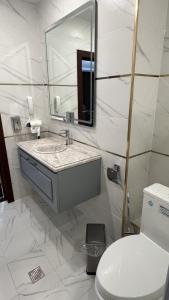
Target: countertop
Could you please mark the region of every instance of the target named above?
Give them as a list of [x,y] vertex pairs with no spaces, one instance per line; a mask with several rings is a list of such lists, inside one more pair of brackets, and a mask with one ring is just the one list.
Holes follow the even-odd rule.
[[101,157],[96,149],[87,145],[77,142],[74,141],[73,144],[67,146],[66,150],[58,153],[45,154],[39,153],[36,151],[36,147],[40,145],[49,144],[65,144],[65,138],[56,135],[51,137],[46,138],[42,138],[39,140],[32,140],[21,142],[18,143],[17,146],[28,154],[30,155],[52,171],[56,173],[57,172],[65,169],[92,161],[96,160],[101,159]]

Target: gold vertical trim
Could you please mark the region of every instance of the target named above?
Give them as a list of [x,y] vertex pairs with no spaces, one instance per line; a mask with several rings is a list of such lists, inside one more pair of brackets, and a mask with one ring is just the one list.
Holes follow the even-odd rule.
[[127,199],[128,180],[129,164],[130,149],[131,137],[132,116],[133,105],[134,89],[135,78],[136,58],[137,43],[138,27],[138,22],[139,12],[140,0],[136,0],[135,11],[134,26],[133,41],[132,60],[131,82],[130,97],[129,108],[128,123],[127,142],[126,161],[125,174],[124,193],[123,209],[122,214],[122,236],[124,236],[125,230],[125,215]]

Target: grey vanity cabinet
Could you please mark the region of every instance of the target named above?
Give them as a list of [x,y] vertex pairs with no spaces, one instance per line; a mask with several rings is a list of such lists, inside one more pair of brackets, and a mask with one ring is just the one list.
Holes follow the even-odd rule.
[[56,173],[53,172],[48,168],[24,151],[18,148],[20,163],[21,171],[24,177],[31,185],[34,190],[40,195],[42,199],[46,201],[55,212],[61,212],[65,210],[70,209],[76,205],[97,195],[100,193],[101,167],[101,159],[94,160],[83,164],[67,168]]

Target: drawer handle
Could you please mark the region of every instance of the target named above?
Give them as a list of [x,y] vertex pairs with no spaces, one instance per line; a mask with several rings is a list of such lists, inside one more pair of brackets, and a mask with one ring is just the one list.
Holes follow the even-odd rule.
[[32,163],[28,157],[27,156],[26,161],[28,161],[31,165],[36,166],[37,166],[37,163],[33,162]]
[[37,163],[31,162],[30,160],[31,166],[32,164],[35,168],[37,165]]

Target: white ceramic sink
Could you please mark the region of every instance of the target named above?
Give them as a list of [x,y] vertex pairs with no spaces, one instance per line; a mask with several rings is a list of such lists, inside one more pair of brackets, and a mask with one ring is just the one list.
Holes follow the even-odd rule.
[[58,153],[66,150],[67,148],[68,147],[64,144],[43,144],[45,145],[40,145],[36,146],[34,150],[39,153],[43,154],[47,154]]

